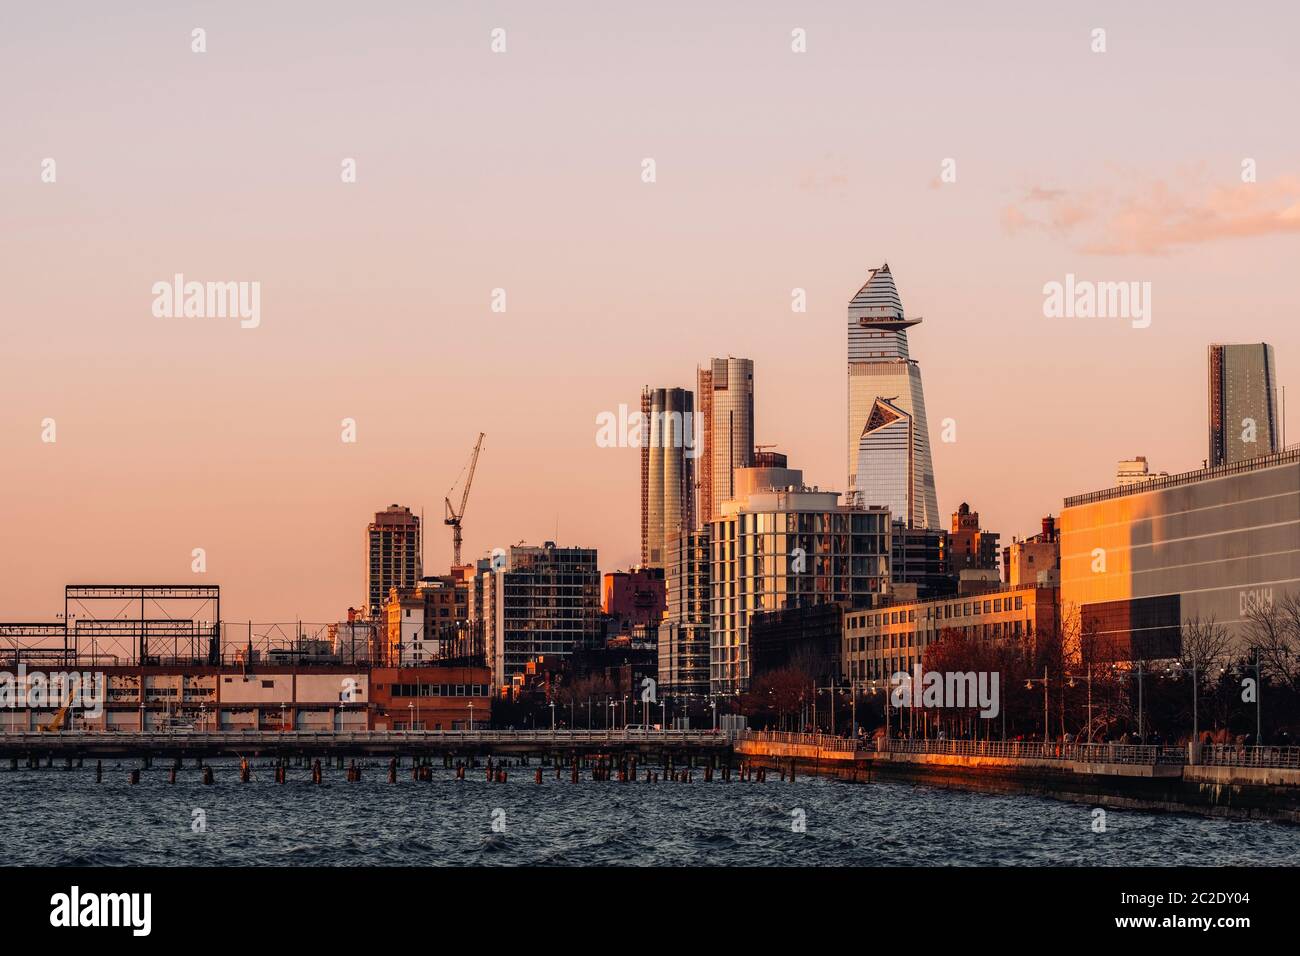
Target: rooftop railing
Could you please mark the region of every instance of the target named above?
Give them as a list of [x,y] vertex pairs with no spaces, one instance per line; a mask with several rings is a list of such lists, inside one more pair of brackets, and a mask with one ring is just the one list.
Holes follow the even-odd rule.
[[1243,461],[1171,475],[1129,485],[1108,488],[1084,494],[1068,497],[1064,501],[1064,507],[1068,508],[1146,492],[1155,491],[1210,479],[1251,472],[1294,462],[1300,461],[1300,446],[1293,446],[1282,451],[1249,459]]

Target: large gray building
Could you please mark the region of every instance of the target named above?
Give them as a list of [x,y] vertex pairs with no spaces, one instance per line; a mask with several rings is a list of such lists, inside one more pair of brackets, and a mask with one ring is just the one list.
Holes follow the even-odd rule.
[[1185,625],[1194,620],[1223,625],[1241,649],[1251,602],[1273,603],[1284,593],[1300,591],[1300,447],[1287,451],[1068,498],[1060,517],[1060,567],[1062,612],[1067,621],[1072,614],[1117,658],[1158,659],[1180,656]]
[[1277,385],[1273,349],[1266,343],[1248,344],[1212,344],[1208,351],[1209,447],[1207,462],[1210,468],[1280,451],[1282,444],[1278,420]]

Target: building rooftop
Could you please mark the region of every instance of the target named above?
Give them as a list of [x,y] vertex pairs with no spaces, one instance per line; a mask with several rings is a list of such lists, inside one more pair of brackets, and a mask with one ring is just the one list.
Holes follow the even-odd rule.
[[1181,485],[1265,469],[1300,461],[1300,443],[1282,451],[1237,462],[1160,477],[1156,477],[1142,483],[1112,487],[1069,497],[1064,500],[1064,507],[1068,508],[1131,495],[1144,494]]

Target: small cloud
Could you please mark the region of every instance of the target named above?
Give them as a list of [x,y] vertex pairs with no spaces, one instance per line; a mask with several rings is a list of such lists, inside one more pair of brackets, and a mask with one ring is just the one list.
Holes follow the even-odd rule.
[[1008,235],[1036,230],[1067,242],[1081,253],[1100,255],[1163,255],[1180,248],[1223,240],[1300,232],[1300,179],[1286,175],[1269,182],[1216,185],[1201,177],[1182,176],[1174,183],[1153,179],[1120,195],[1097,191],[1074,194],[1035,186],[1027,190],[1021,200],[1004,208],[999,219]]

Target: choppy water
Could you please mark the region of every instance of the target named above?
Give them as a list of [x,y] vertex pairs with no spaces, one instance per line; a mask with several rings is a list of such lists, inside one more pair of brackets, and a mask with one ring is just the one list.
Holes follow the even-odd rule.
[[[439,765],[431,783],[411,781],[409,767],[400,768],[397,785],[388,784],[386,765],[368,766],[360,783],[346,783],[342,770],[328,769],[324,786],[312,786],[306,768],[291,768],[288,784],[275,785],[271,768],[256,766],[252,783],[240,785],[234,762],[215,762],[216,784],[203,787],[193,766],[185,766],[173,787],[161,766],[143,772],[140,785],[129,786],[126,764],[105,764],[104,783],[95,785],[93,768],[0,771],[0,840],[10,865],[673,865],[712,866],[925,865],[1157,865],[1293,864],[1300,855],[1300,826],[1109,810],[1104,834],[1093,832],[1092,807],[1030,796],[981,794],[892,783],[854,784],[806,776],[795,783],[703,782],[699,770],[693,783],[629,783],[556,780],[551,768],[538,787],[531,767],[511,767],[506,784],[488,784],[483,770],[469,771],[463,783]],[[194,810],[206,816],[206,832],[193,833]],[[794,831],[801,810],[806,832]]]

